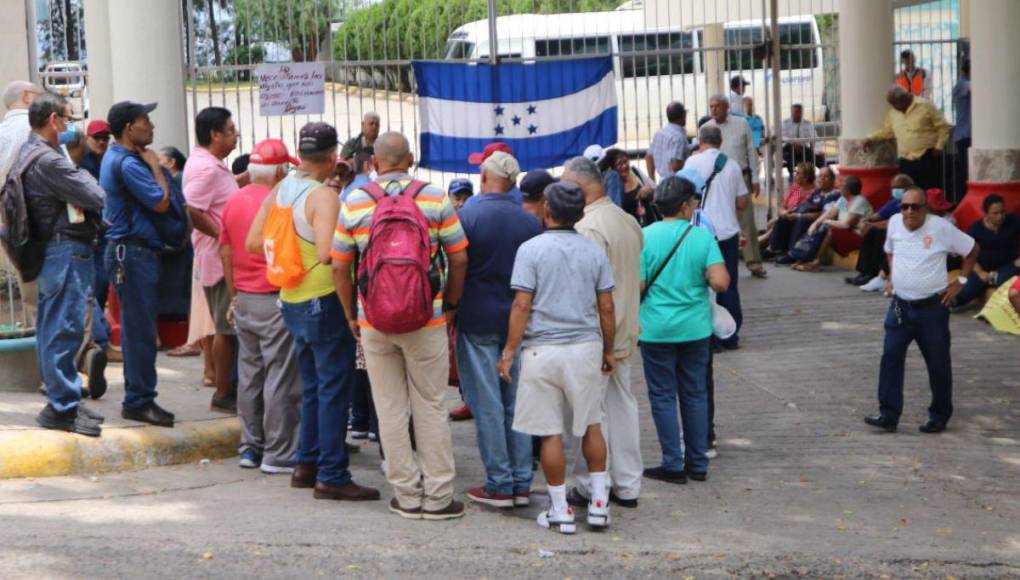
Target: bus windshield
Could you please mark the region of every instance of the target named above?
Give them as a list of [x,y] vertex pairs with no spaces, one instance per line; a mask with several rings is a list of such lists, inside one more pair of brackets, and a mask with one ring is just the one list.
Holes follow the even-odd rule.
[[445,49],[445,59],[466,59],[471,58],[475,45],[474,43],[460,40],[449,40]]

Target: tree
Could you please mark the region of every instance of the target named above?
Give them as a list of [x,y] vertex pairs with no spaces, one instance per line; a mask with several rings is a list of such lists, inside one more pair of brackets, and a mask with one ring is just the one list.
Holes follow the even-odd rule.
[[318,58],[319,45],[329,35],[331,23],[340,19],[347,11],[349,0],[235,0],[235,24],[238,29],[238,36],[248,44],[262,42],[276,42],[286,44],[290,48],[293,60],[297,62],[314,61]]

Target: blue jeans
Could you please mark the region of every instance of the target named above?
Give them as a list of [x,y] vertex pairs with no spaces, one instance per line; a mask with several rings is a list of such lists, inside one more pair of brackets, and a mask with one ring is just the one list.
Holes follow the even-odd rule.
[[475,418],[478,448],[486,471],[485,487],[490,493],[506,495],[529,491],[533,476],[531,436],[512,430],[519,373],[519,353],[511,369],[511,383],[505,383],[499,378],[496,366],[505,345],[505,336],[490,334],[474,334],[458,331],[456,339],[457,368],[464,397]]
[[930,420],[943,424],[947,423],[952,415],[952,374],[949,321],[949,310],[937,300],[925,305],[912,306],[894,298],[886,317],[883,354],[881,358],[878,391],[881,416],[897,423],[903,410],[903,388],[907,350],[911,342],[916,341],[926,363],[932,396],[929,412]]
[[105,252],[107,241],[100,235],[99,242],[94,250],[94,260],[93,313],[91,333],[92,339],[100,349],[104,350],[108,347],[111,330],[103,313],[107,303],[109,287],[109,280],[105,265]]
[[[739,234],[727,239],[718,242],[726,268],[730,276],[730,284],[727,291],[717,295],[717,304],[726,308],[733,317],[736,323],[738,334],[742,324],[742,311],[738,287],[738,262],[740,254]],[[739,338],[736,332],[731,338],[719,342],[729,347],[738,346]]]
[[303,383],[299,449],[295,462],[305,464],[317,464],[317,481],[332,485],[344,485],[351,482],[349,459],[345,447],[347,420],[355,368],[355,341],[348,326],[339,300],[334,292],[325,296],[298,303],[282,302],[282,314],[287,328],[294,338],[300,373]]
[[139,409],[153,402],[157,395],[156,385],[157,329],[158,296],[160,285],[160,254],[147,247],[114,241],[110,241],[107,246],[105,260],[106,269],[114,284],[114,288],[121,305],[121,342],[124,361],[125,397],[123,404],[124,409]]
[[[956,298],[954,305],[958,307],[969,303],[979,296],[983,296],[989,287],[989,285],[985,283],[973,272],[969,277],[967,282]],[[1012,262],[999,267],[996,271],[998,284],[1004,284],[1020,271]]]
[[[678,343],[644,343],[640,345],[651,410],[662,452],[662,468],[677,471],[687,469],[693,472],[706,472],[709,460],[706,456],[708,445],[708,401],[706,385],[710,347],[709,338]],[[678,399],[682,428],[677,417]]]
[[82,381],[78,375],[76,361],[77,353],[85,337],[85,324],[93,282],[93,250],[90,245],[72,240],[50,241],[46,247],[43,265],[38,278],[37,345],[37,362],[40,375],[46,387],[49,403],[56,411],[63,412],[78,406],[81,396]]

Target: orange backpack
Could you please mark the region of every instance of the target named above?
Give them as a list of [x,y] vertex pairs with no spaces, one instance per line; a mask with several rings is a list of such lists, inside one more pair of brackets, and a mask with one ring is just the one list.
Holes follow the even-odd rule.
[[288,289],[298,286],[307,272],[302,258],[299,238],[294,224],[293,205],[313,188],[309,187],[288,206],[281,206],[278,201],[279,191],[271,205],[262,231],[263,241],[263,249],[267,266],[266,271],[268,281],[275,286]]

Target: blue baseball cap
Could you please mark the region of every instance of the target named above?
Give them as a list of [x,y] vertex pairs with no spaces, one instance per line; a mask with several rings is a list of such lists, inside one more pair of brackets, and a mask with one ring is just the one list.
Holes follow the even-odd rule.
[[677,177],[685,179],[690,182],[691,182],[697,195],[703,195],[705,186],[705,181],[698,172],[692,169],[686,169],[686,168],[679,171],[675,174]]
[[466,192],[473,195],[474,189],[473,183],[468,178],[455,178],[449,183],[448,190],[448,194],[454,194]]

